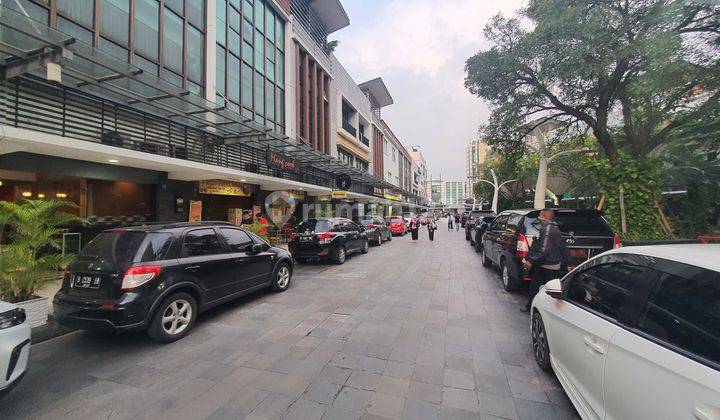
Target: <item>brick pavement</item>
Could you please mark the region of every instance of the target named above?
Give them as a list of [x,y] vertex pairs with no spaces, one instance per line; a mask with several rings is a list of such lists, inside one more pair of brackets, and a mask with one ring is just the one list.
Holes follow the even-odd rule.
[[257,293],[202,314],[193,333],[176,343],[161,346],[140,334],[111,335],[79,331],[33,347],[27,378],[0,403],[1,419],[162,419],[382,419],[433,419],[438,418],[467,419],[573,419],[578,417],[555,378],[537,369],[532,357],[527,316],[517,310],[525,296],[503,292],[496,271],[482,268],[478,254],[464,241],[463,233],[438,229],[434,244],[427,240],[427,231],[421,231],[421,240],[414,244],[407,236],[371,249],[370,254],[353,256],[342,266],[315,264],[297,267],[291,288],[285,294]]

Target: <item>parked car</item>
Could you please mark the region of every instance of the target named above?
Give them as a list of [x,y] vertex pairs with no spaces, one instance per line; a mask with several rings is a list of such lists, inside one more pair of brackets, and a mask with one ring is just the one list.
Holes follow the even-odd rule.
[[369,242],[367,234],[363,227],[346,218],[328,218],[310,219],[299,224],[297,230],[291,237],[289,249],[294,258],[301,264],[309,260],[331,259],[340,264],[344,263],[348,254],[359,252],[366,254],[369,249]]
[[8,302],[0,301],[0,399],[8,393],[21,381],[26,371],[29,357],[31,337],[31,328],[27,319],[24,309]]
[[404,220],[401,216],[389,216],[385,218],[386,224],[389,226],[393,235],[398,235],[402,236],[406,234],[408,230],[408,227]]
[[[509,210],[499,214],[483,235],[482,262],[487,268],[493,264],[499,265],[504,288],[508,291],[516,290],[522,282],[530,280],[529,271],[523,268],[523,260],[526,256],[534,239],[539,236],[540,222],[538,218],[540,210]],[[558,209],[555,213],[555,218],[569,251],[572,261],[567,263],[568,271],[586,260],[607,250],[620,246],[619,237],[615,235],[600,211],[590,210]]]
[[281,292],[289,287],[294,266],[290,252],[272,246],[257,236],[228,223],[216,222],[174,223],[112,229],[102,232],[89,243],[68,266],[60,289],[53,299],[54,317],[60,324],[83,329],[97,329],[118,331],[144,329],[153,339],[164,342],[171,342],[182,338],[192,329],[199,313],[253,291],[266,288]]
[[483,246],[482,238],[488,228],[492,223],[495,219],[495,216],[485,216],[477,219],[472,228],[470,235],[470,243],[475,249],[476,253],[481,253]]
[[408,226],[409,228],[410,220],[417,215],[413,212],[403,212],[402,215],[403,220],[405,221],[406,226]]
[[627,419],[720,419],[720,245],[664,245],[615,249],[587,261],[560,280],[550,280],[534,300],[531,309],[531,333],[535,360],[542,369],[554,371],[567,394],[582,418]]
[[360,220],[360,224],[364,227],[369,241],[370,241],[376,245],[381,245],[383,241],[392,241],[392,233],[389,227],[383,218],[379,217],[366,217]]
[[460,221],[461,227],[463,227],[464,229],[468,217],[469,211],[463,211],[461,215],[460,216]]
[[465,238],[467,241],[471,241],[471,245],[473,245],[472,235],[471,234],[472,230],[475,225],[477,220],[486,217],[495,217],[496,213],[491,210],[472,210],[467,213],[466,219],[464,227],[465,231]]

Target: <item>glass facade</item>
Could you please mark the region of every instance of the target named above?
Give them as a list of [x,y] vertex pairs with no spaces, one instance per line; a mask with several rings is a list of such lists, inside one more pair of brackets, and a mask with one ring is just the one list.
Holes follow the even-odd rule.
[[[130,62],[144,71],[157,76],[199,95],[203,95],[205,80],[205,0],[104,0],[57,0],[53,2],[38,0],[19,0],[19,4],[26,10],[31,17],[95,47],[119,59]],[[14,0],[2,5],[19,10]]]
[[217,47],[216,92],[216,102],[230,109],[238,110],[242,115],[277,131],[284,131],[285,124],[284,115],[284,22],[268,3],[262,0],[216,0]]

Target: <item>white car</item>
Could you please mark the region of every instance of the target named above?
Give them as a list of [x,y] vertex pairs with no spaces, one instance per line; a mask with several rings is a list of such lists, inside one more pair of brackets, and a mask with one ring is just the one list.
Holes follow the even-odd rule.
[[28,321],[24,310],[15,305],[6,302],[0,301],[0,398],[7,394],[12,388],[20,382],[26,371],[30,349],[31,328]]
[[604,253],[580,265],[562,279],[549,281],[533,301],[531,313],[531,331],[535,360],[541,368],[554,371],[570,399],[583,419],[692,419],[705,420],[720,419],[720,245],[670,245],[619,248]]

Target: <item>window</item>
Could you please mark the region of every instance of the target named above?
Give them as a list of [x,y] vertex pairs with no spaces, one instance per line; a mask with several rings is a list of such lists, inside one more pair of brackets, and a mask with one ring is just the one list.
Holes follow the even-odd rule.
[[687,266],[682,272],[682,276],[663,274],[658,283],[651,292],[646,305],[640,317],[637,328],[642,331],[660,340],[720,365],[720,273],[696,267]]
[[188,43],[187,48],[188,61],[187,66],[187,76],[188,78],[197,82],[202,82],[204,74],[204,53],[205,49],[204,44],[204,35],[192,26],[187,26],[187,39]]
[[142,252],[140,262],[158,261],[163,260],[166,256],[169,249],[173,242],[174,236],[169,233],[149,233],[145,242],[145,248]]
[[274,121],[275,117],[275,107],[274,86],[271,81],[267,80],[265,86],[266,90],[265,95],[265,114],[268,119]]
[[57,30],[73,37],[78,40],[86,43],[92,45],[93,41],[93,33],[90,31],[68,20],[58,16],[57,21]]
[[183,50],[184,46],[183,37],[183,20],[173,12],[166,8],[164,11],[163,32],[163,64],[167,67],[178,72],[182,72],[183,68]]
[[135,50],[150,58],[157,59],[158,55],[158,43],[159,5],[157,0],[136,0],[134,12],[135,32]]
[[227,4],[226,0],[217,0],[216,9],[216,24],[217,32],[216,36],[217,40],[217,43],[224,46],[226,42],[226,24]]
[[330,230],[330,232],[343,232],[345,223],[341,221],[337,221],[339,222],[335,222]]
[[255,112],[259,115],[264,115],[264,82],[263,77],[259,73],[255,72],[254,81],[254,92]]
[[507,215],[502,215],[498,216],[496,220],[493,223],[490,229],[490,230],[499,232],[505,230],[505,228],[509,215],[505,214]]
[[575,275],[574,279],[570,279],[571,283],[568,294],[568,300],[593,311],[613,319],[618,319],[624,303],[631,293],[634,286],[651,272],[648,268],[619,263],[611,263],[592,267]]
[[129,51],[126,49],[106,39],[101,37],[98,41],[98,48],[99,48],[106,53],[123,61],[127,62],[129,55]]
[[265,12],[264,2],[261,0],[256,0],[255,5],[255,25],[258,29],[262,31],[264,28],[264,10]]
[[253,102],[253,71],[248,64],[243,62],[241,72],[241,89],[242,105],[246,107],[252,108]]
[[16,1],[14,0],[9,2],[5,2],[1,5],[4,7],[7,7],[16,11],[24,14],[23,9],[29,16],[32,19],[47,25],[49,21],[49,14],[48,10],[33,3],[29,0],[22,0]]
[[225,83],[226,59],[226,53],[225,49],[218,46],[216,49],[216,90],[218,94],[224,95],[226,91],[225,87]]
[[129,20],[130,4],[129,0],[101,0],[99,4],[100,15],[99,16],[100,32],[106,36],[125,45],[128,45],[129,35]]
[[264,68],[264,52],[263,54],[264,46],[264,38],[261,33],[256,31],[255,34],[255,61],[254,65],[256,70],[263,72]]
[[64,15],[74,20],[87,27],[93,27],[93,18],[94,8],[89,2],[73,0],[57,0],[57,10]]
[[190,22],[191,23],[198,28],[204,29],[205,25],[205,10],[206,8],[204,0],[188,0],[188,6],[187,15]]
[[240,62],[238,58],[231,54],[229,54],[227,58],[227,69],[228,73],[227,82],[227,97],[232,101],[238,103],[240,102]]
[[183,249],[182,256],[187,257],[218,254],[222,252],[222,248],[215,232],[213,229],[199,229],[188,232],[185,236],[183,243]]
[[228,228],[221,228],[220,230],[221,234],[224,238],[229,247],[232,252],[246,252],[253,242],[249,235],[243,231],[238,229]]

